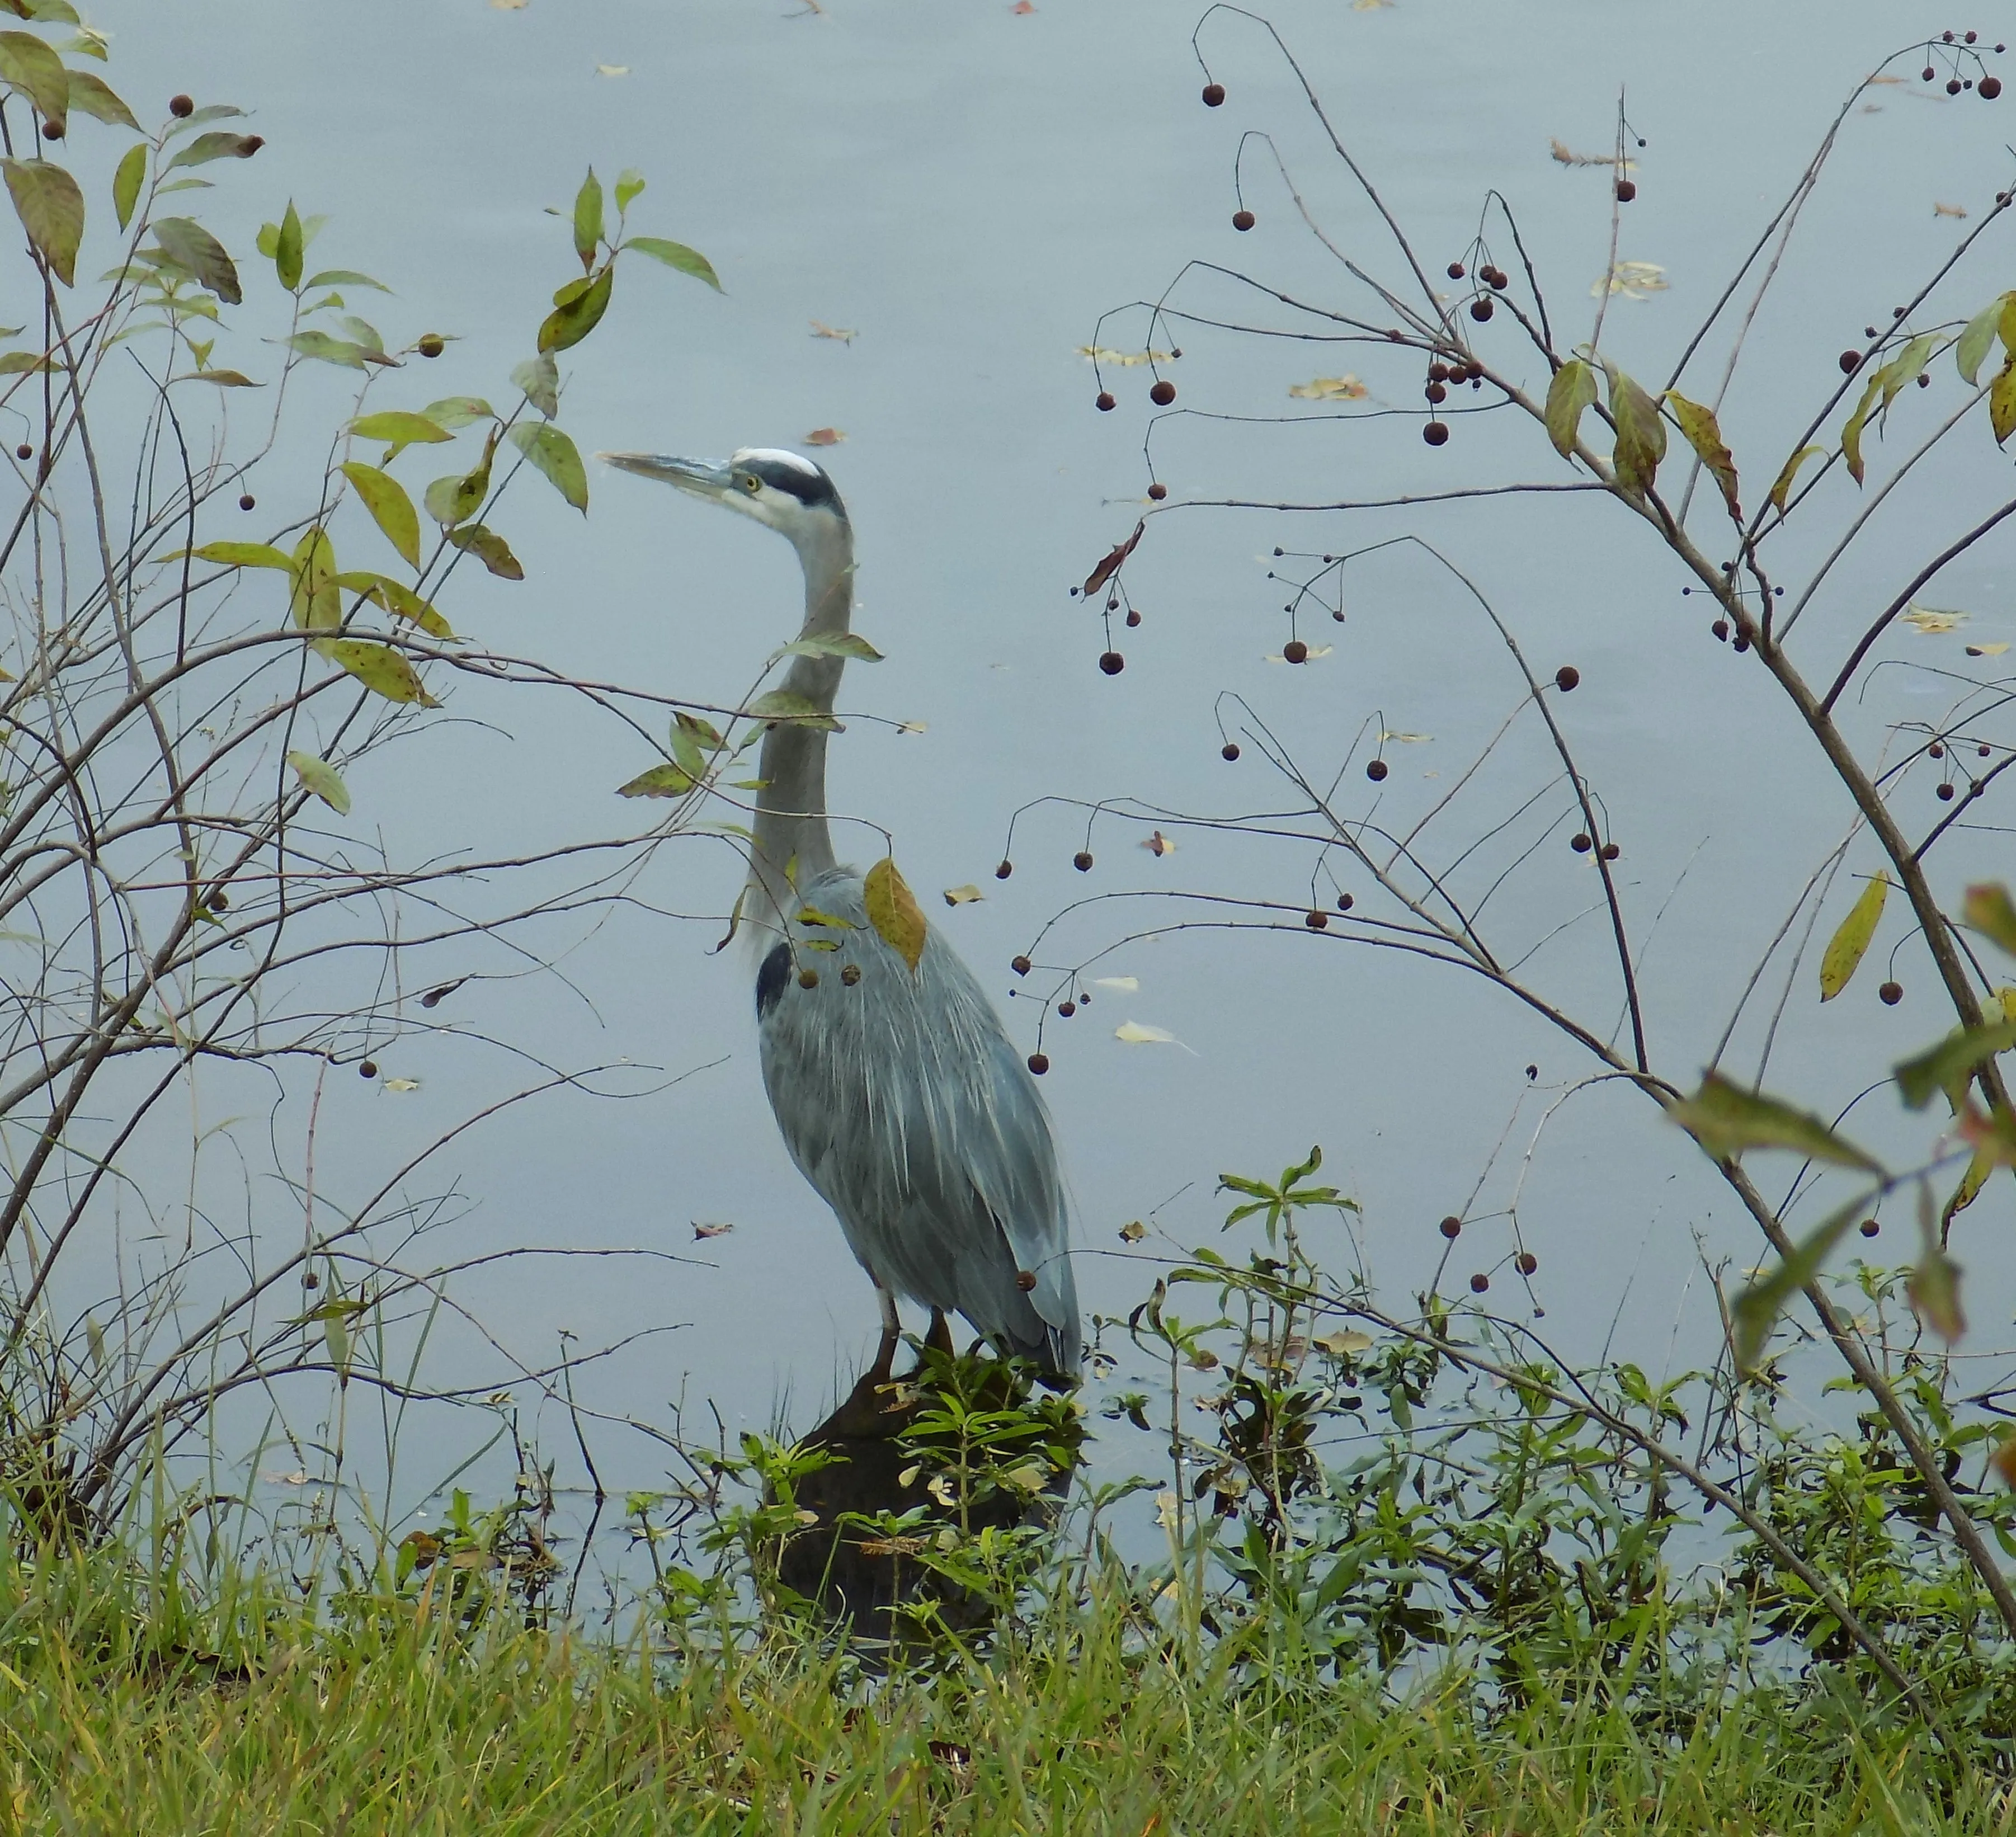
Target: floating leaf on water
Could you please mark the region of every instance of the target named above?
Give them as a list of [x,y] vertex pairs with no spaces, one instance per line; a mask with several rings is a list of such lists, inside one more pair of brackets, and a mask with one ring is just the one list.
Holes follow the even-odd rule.
[[808,431],[803,437],[804,444],[815,447],[831,447],[841,443],[846,438],[844,431],[832,427],[822,427]]
[[1094,986],[1121,992],[1137,992],[1140,986],[1139,978],[1129,975],[1094,978]]
[[1966,655],[1976,657],[1998,656],[2007,652],[2011,648],[2008,642],[1996,642],[1978,644],[1970,644],[1964,647]]
[[1124,1021],[1115,1029],[1114,1037],[1125,1043],[1151,1043],[1183,1044],[1173,1034],[1161,1028],[1130,1020]]
[[1872,941],[1885,903],[1889,882],[1887,872],[1880,872],[1870,881],[1825,949],[1820,971],[1821,1001],[1831,1000],[1847,986]]
[[943,898],[949,906],[956,906],[982,900],[985,897],[976,884],[967,884],[957,887],[947,888],[943,891]]
[[1174,352],[1150,349],[1139,353],[1129,353],[1096,347],[1078,347],[1076,355],[1100,364],[1119,367],[1135,367],[1151,363],[1165,364],[1174,361]]
[[704,1241],[721,1237],[733,1232],[736,1227],[733,1222],[704,1223],[691,1220],[695,1241]]
[[1356,375],[1349,373],[1336,377],[1317,377],[1307,383],[1290,386],[1287,394],[1292,398],[1324,401],[1366,399],[1370,389]]
[[833,327],[815,319],[810,321],[811,337],[837,341],[849,345],[859,334],[856,330]]
[[[1636,261],[1620,261],[1611,269],[1607,290],[1611,295],[1642,301],[1669,287],[1664,268],[1660,265]],[[1591,297],[1601,297],[1606,291],[1606,283],[1600,278],[1590,288]]]
[[[1589,155],[1575,153],[1558,139],[1550,139],[1550,157],[1557,163],[1570,167],[1613,167],[1616,163],[1613,154]],[[1636,162],[1627,159],[1622,163],[1623,171],[1627,173],[1636,170]]]
[[1375,1343],[1372,1337],[1359,1331],[1345,1329],[1315,1338],[1310,1342],[1316,1348],[1337,1357],[1345,1357],[1371,1349]]
[[1132,1243],[1141,1241],[1146,1235],[1146,1226],[1143,1221],[1136,1219],[1120,1228],[1118,1234],[1123,1241]]
[[1969,214],[1964,207],[1935,201],[1933,207],[1935,216],[1965,220]]
[[1935,635],[1949,632],[1957,629],[1971,616],[1964,611],[1928,607],[1913,603],[1901,617],[1902,622],[1926,635]]
[[[1334,647],[1328,645],[1315,645],[1305,647],[1304,662],[1310,661],[1332,654]],[[1285,663],[1288,661],[1283,654],[1270,654],[1266,655],[1264,660],[1270,663]]]
[[1157,829],[1139,845],[1158,858],[1174,852],[1178,845],[1174,841]]
[[421,1080],[406,1077],[396,1077],[381,1080],[381,1089],[396,1094],[407,1093],[421,1089]]
[[605,77],[620,77],[630,74],[630,67],[600,63],[596,66],[596,74]]
[[1431,742],[1434,737],[1431,734],[1408,732],[1388,731],[1383,731],[1380,737],[1381,743],[1421,744]]

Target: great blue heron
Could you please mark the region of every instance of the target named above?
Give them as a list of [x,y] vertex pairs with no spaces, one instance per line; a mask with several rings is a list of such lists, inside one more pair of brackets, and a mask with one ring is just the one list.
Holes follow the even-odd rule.
[[[826,807],[826,728],[804,718],[772,723],[761,749],[745,918],[777,939],[761,958],[754,989],[763,1080],[788,1152],[830,1208],[880,1299],[883,1337],[870,1378],[887,1380],[899,1335],[898,1295],[931,1309],[931,1342],[949,1345],[944,1316],[955,1310],[1006,1351],[1035,1360],[1053,1376],[1075,1377],[1082,1354],[1078,1310],[1067,1246],[1067,1203],[1046,1105],[980,984],[943,937],[931,929],[914,971],[869,922],[862,873],[836,861]],[[836,638],[850,629],[854,570],[852,528],[837,491],[822,467],[790,452],[745,448],[724,463],[634,452],[602,455],[611,464],[747,515],[791,541],[806,586],[802,639]],[[837,654],[796,654],[781,686],[820,715],[832,711],[846,659]]]

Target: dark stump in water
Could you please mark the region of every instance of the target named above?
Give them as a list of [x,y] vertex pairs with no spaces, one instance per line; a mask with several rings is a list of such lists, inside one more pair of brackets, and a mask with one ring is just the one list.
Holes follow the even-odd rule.
[[[1082,1423],[1070,1398],[1039,1392],[1031,1368],[974,1353],[963,1357],[925,1347],[913,1371],[891,1381],[866,1375],[831,1414],[799,1442],[801,1450],[826,1454],[828,1462],[797,1480],[792,1493],[803,1526],[785,1537],[778,1555],[778,1580],[866,1641],[913,1644],[934,1626],[960,1633],[980,1630],[997,1619],[1007,1603],[945,1572],[980,1533],[1049,1525],[1077,1464]],[[914,1514],[916,1519],[893,1528],[887,1519]]]

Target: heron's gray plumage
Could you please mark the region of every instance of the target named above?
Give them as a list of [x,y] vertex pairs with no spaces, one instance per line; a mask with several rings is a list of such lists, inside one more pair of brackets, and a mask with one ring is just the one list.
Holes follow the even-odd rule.
[[[1067,1248],[1067,1212],[1046,1104],[974,976],[936,930],[930,930],[915,974],[868,922],[861,875],[840,866],[801,886],[805,904],[848,925],[796,928],[794,942],[776,946],[818,978],[808,989],[790,966],[758,1007],[762,1075],[791,1158],[834,1212],[855,1257],[884,1287],[941,1310],[960,1312],[977,1329],[1058,1373],[1075,1371],[1080,1354],[1078,1309]],[[851,964],[860,974],[851,985],[842,973]]]
[[[883,1369],[895,1340],[891,1294],[964,1316],[977,1330],[1060,1375],[1075,1375],[1082,1352],[1078,1311],[1069,1255],[1067,1207],[1046,1108],[985,992],[949,945],[930,928],[915,971],[868,921],[862,875],[836,863],[826,809],[826,729],[801,719],[772,724],[761,751],[745,919],[769,944],[758,974],[757,994],[762,1075],[790,1157],[836,1214],[852,1252],[886,1298]],[[836,636],[848,631],[852,604],[853,538],[844,509],[823,470],[797,454],[759,449],[736,453],[726,465],[645,454],[603,455],[615,464],[747,514],[791,540],[804,568],[807,605],[801,637]],[[780,686],[813,710],[830,714],[844,667],[842,657],[795,655]],[[805,909],[842,924],[805,924]]]

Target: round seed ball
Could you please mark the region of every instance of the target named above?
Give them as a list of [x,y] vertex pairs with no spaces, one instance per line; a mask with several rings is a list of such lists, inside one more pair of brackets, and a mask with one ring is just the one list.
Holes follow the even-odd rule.
[[1448,1216],[1442,1220],[1438,1227],[1441,1234],[1445,1239],[1453,1240],[1460,1234],[1461,1226],[1460,1220],[1454,1216]]
[[368,1079],[374,1079],[379,1075],[379,1068],[375,1062],[368,1059],[360,1063],[358,1068],[360,1075]]
[[1213,81],[1204,85],[1201,92],[1201,99],[1205,106],[1215,108],[1222,106],[1226,99],[1226,91],[1221,84]]
[[1314,931],[1321,931],[1327,928],[1328,922],[1328,914],[1319,909],[1312,909],[1305,915],[1305,922],[1307,928]]
[[1039,1052],[1030,1054],[1027,1062],[1029,1071],[1034,1075],[1040,1076],[1046,1073],[1049,1068],[1049,1061],[1046,1054]]
[[1250,231],[1255,225],[1257,218],[1251,210],[1242,208],[1234,212],[1231,222],[1235,230],[1241,232]]
[[1449,437],[1449,429],[1445,423],[1431,420],[1425,424],[1423,429],[1423,437],[1425,442],[1431,446],[1438,447],[1445,443]]
[[1579,853],[1589,852],[1593,845],[1592,837],[1585,832],[1579,832],[1571,837],[1571,848]]
[[1025,977],[1030,971],[1031,966],[1031,960],[1026,956],[1018,955],[1011,960],[1011,968],[1015,974],[1020,977]]
[[1460,279],[1464,277],[1465,269],[1463,263],[1460,261],[1453,261],[1449,264],[1446,272],[1449,277],[1452,279]]
[[1939,800],[1944,801],[1952,801],[1957,794],[1955,786],[1949,780],[1937,785],[1935,794]]
[[1307,660],[1308,647],[1305,643],[1299,639],[1292,639],[1284,645],[1283,655],[1285,660],[1291,665],[1301,665]]
[[1147,495],[1152,501],[1160,502],[1166,499],[1168,494],[1167,486],[1158,481],[1151,484],[1147,487]]
[[1073,865],[1078,872],[1089,872],[1094,864],[1094,856],[1088,851],[1080,851],[1073,857]]
[[1532,1252],[1521,1252],[1515,1259],[1515,1266],[1521,1275],[1530,1276],[1538,1270],[1539,1259]]
[[1626,203],[1634,200],[1638,190],[1634,182],[1628,178],[1618,180],[1615,188],[1616,197],[1619,202]]
[[1470,315],[1478,322],[1486,322],[1492,318],[1494,308],[1492,299],[1487,295],[1473,301],[1469,307]]
[[1352,909],[1355,903],[1354,895],[1348,891],[1343,891],[1338,895],[1336,902],[1337,909],[1341,913],[1348,913]]
[[1729,626],[1726,619],[1719,618],[1714,621],[1710,629],[1713,636],[1719,641],[1726,641],[1729,633]]
[[1838,361],[1841,369],[1844,374],[1852,374],[1860,364],[1861,356],[1859,352],[1852,350],[1845,350],[1841,352]]
[[1578,686],[1580,679],[1579,670],[1573,665],[1563,665],[1557,672],[1555,679],[1557,688],[1564,693],[1571,691]]
[[2002,81],[1998,77],[1989,75],[1982,77],[1977,85],[1977,94],[1983,99],[1992,100],[1998,98],[2003,89]]
[[1618,845],[1613,841],[1604,844],[1600,852],[1600,858],[1606,862],[1611,862],[1618,859],[1621,851]]
[[1103,673],[1111,675],[1118,675],[1125,668],[1125,658],[1118,651],[1110,650],[1102,654],[1099,661],[1099,666]]
[[1101,412],[1111,412],[1117,405],[1116,398],[1110,391],[1101,391],[1096,398],[1095,406]]
[[238,506],[241,511],[250,511],[255,508],[256,501],[253,495],[248,492],[240,495],[238,500]]
[[850,987],[857,985],[861,978],[861,970],[858,965],[850,963],[843,966],[841,974],[843,984]]
[[797,979],[800,988],[809,990],[818,986],[819,978],[817,971],[808,966],[799,971]]
[[177,94],[171,98],[168,106],[171,114],[178,118],[186,118],[193,113],[195,106],[193,99],[186,94]]
[[420,356],[430,359],[437,358],[443,353],[446,343],[440,334],[430,332],[422,336],[417,341],[416,348]]
[[1884,982],[1878,990],[1879,998],[1885,1005],[1895,1007],[1902,1001],[1903,992],[1901,985],[1894,980]]
[[1165,379],[1157,380],[1150,391],[1150,400],[1157,405],[1165,407],[1173,403],[1176,398],[1176,388],[1173,383]]
[[1057,1012],[1062,1018],[1072,1018],[1077,1011],[1076,1004],[1067,998],[1057,1005]]
[[1877,1220],[1873,1217],[1863,1219],[1859,1227],[1859,1234],[1865,1237],[1873,1237],[1878,1234],[1880,1226]]
[[1221,757],[1228,762],[1237,761],[1240,755],[1240,749],[1237,743],[1227,742],[1221,747]]
[[16,452],[17,459],[24,461],[31,459],[34,457],[34,448],[31,444],[23,442],[17,446]]
[[1010,877],[1013,870],[1012,861],[1004,859],[996,867],[994,876],[999,880],[1005,881]]
[[1388,776],[1389,769],[1384,759],[1375,758],[1367,762],[1365,773],[1368,779],[1375,783],[1382,781]]
[[1482,1271],[1473,1274],[1469,1280],[1469,1286],[1473,1293],[1481,1294],[1488,1291],[1489,1285],[1489,1277]]

